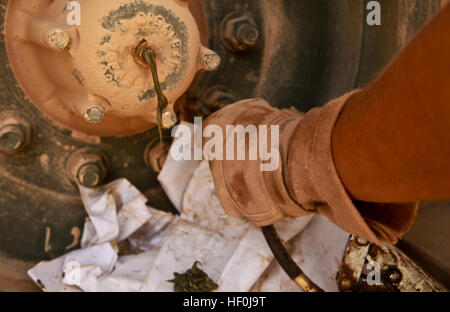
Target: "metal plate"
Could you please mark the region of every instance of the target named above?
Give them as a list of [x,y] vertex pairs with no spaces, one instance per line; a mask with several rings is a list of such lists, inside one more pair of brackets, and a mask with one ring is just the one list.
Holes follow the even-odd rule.
[[353,292],[446,292],[448,290],[427,273],[399,249],[391,245],[386,245],[381,247],[359,238],[352,235],[349,239],[345,252],[343,261],[338,272],[337,280],[340,291]]

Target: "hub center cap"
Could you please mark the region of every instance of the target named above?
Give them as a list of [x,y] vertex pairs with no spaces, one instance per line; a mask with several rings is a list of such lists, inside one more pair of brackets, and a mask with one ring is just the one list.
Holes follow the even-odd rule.
[[[57,0],[49,4],[39,0],[17,0],[10,3],[6,23],[6,40],[11,63],[18,80],[34,104],[52,119],[73,130],[93,135],[112,136],[134,134],[147,129],[156,123],[157,97],[149,67],[141,60],[140,53],[143,48],[151,48],[155,53],[158,72],[162,90],[170,103],[165,110],[171,111],[175,102],[190,86],[199,70],[215,70],[221,62],[217,54],[201,45],[199,29],[186,1],[176,0],[79,0],[80,25],[70,25],[68,16],[75,13],[67,8],[67,0]],[[96,112],[95,118],[91,118],[92,112]],[[32,82],[29,77],[34,77]]]

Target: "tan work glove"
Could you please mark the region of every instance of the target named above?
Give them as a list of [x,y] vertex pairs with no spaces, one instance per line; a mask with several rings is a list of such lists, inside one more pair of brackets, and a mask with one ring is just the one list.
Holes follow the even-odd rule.
[[[246,160],[211,160],[210,165],[217,194],[226,212],[233,216],[244,216],[257,226],[267,226],[287,217],[296,217],[319,212],[344,230],[378,244],[397,242],[398,238],[406,232],[412,224],[417,212],[417,204],[377,204],[354,202],[345,190],[334,164],[331,146],[332,131],[339,115],[346,101],[353,92],[329,103],[325,107],[313,109],[304,116],[291,112],[273,108],[262,99],[254,99],[238,102],[219,111],[209,117],[204,126],[219,125],[226,134],[226,125],[256,125],[279,125],[279,141],[280,163],[276,171],[261,171],[262,160],[248,160],[248,139],[246,146]],[[229,134],[224,142],[223,150],[226,151],[226,141],[230,138]],[[209,141],[205,140],[204,145]]]

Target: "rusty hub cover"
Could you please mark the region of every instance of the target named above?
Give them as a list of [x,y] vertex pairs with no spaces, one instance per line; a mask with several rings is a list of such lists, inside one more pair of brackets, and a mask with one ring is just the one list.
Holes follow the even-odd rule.
[[[10,61],[18,81],[33,103],[45,114],[67,128],[91,135],[108,136],[120,136],[139,133],[148,129],[156,123],[157,98],[148,66],[141,60],[140,53],[144,47],[154,49],[161,87],[169,102],[167,110],[171,111],[175,102],[188,88],[199,70],[215,70],[221,62],[217,54],[201,45],[200,34],[197,24],[188,7],[188,1],[174,0],[153,0],[149,1],[133,0],[80,0],[80,20],[78,25],[70,20],[72,12],[67,6],[67,0],[46,1],[38,0],[17,0],[10,3],[6,20],[6,42]],[[211,58],[216,62],[211,65]]]

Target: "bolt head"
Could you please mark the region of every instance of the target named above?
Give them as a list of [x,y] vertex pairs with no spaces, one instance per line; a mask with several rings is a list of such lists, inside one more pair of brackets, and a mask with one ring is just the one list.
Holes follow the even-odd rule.
[[68,34],[64,31],[60,29],[56,29],[49,32],[48,37],[48,43],[51,49],[55,50],[60,52],[65,50],[69,47],[70,43],[70,38]]
[[233,52],[242,52],[247,50],[250,48],[255,46],[259,37],[259,32],[257,28],[256,24],[252,18],[248,15],[236,12],[232,12],[229,16],[225,17],[224,21],[222,23],[221,30],[222,42],[227,49]]
[[259,32],[257,28],[249,24],[244,24],[239,27],[237,35],[240,42],[241,42],[249,47],[254,47],[256,44],[259,37]]
[[92,188],[95,187],[99,186],[103,179],[102,174],[103,176],[102,171],[100,167],[93,163],[88,164],[90,163],[84,165],[79,169],[77,177],[78,183],[86,187]]
[[162,127],[165,129],[171,129],[178,123],[178,119],[176,114],[173,112],[164,112],[162,116]]
[[31,142],[33,134],[33,128],[27,119],[19,113],[15,111],[8,111],[0,114],[0,151],[12,153],[17,152],[21,150]]
[[91,106],[85,109],[83,116],[87,122],[92,123],[98,123],[102,122],[104,117],[104,113],[103,109],[96,105],[92,106]]
[[7,152],[12,152],[20,150],[23,146],[25,142],[25,136],[22,130],[18,126],[14,125],[9,125],[11,126],[7,126],[0,130],[0,149]]
[[66,168],[68,176],[73,182],[89,188],[93,188],[101,185],[108,174],[109,166],[109,162],[107,156],[97,149],[85,148],[76,151],[69,156],[66,164]]
[[214,71],[219,67],[221,63],[221,59],[219,55],[217,53],[213,52],[214,53],[208,53],[203,56],[202,64],[202,68],[207,71]]

